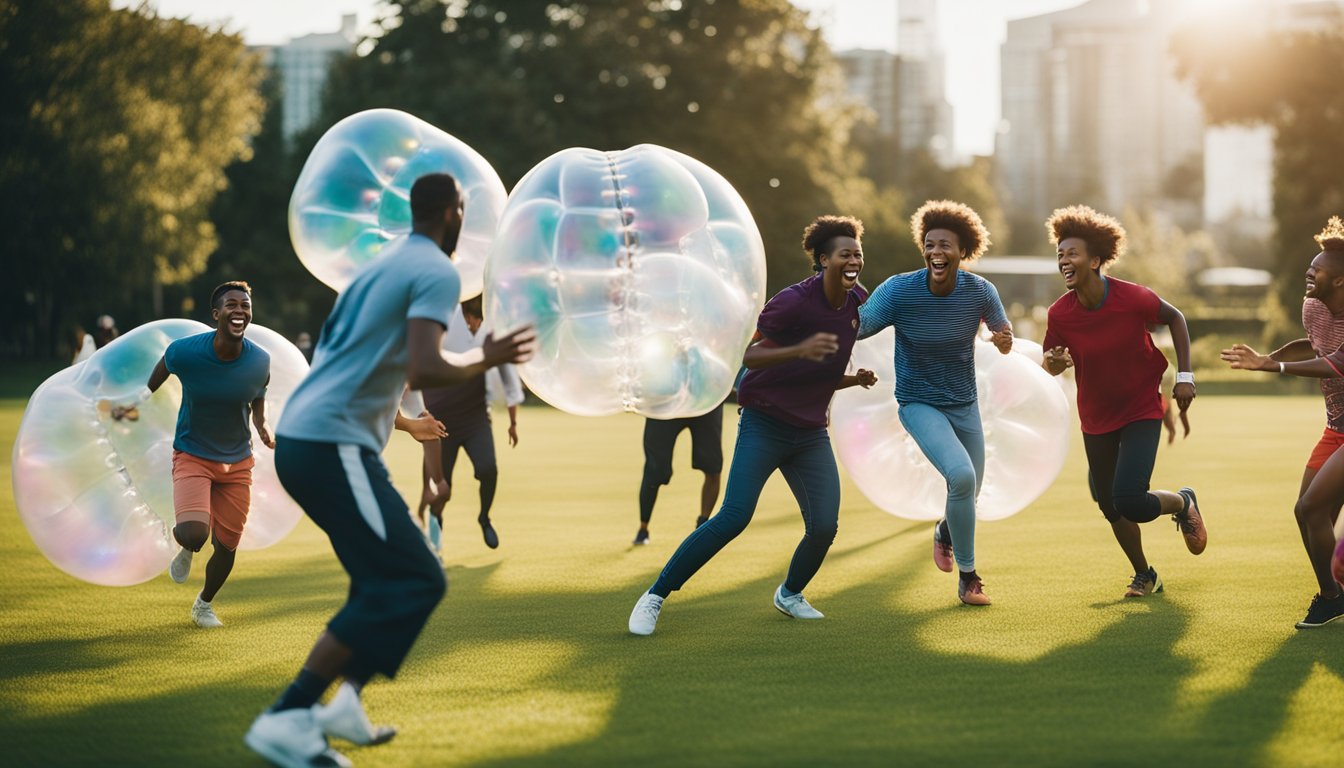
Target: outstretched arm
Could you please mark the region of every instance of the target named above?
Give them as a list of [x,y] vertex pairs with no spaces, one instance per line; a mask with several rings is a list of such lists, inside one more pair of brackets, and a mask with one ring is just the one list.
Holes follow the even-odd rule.
[[836,389],[843,389],[855,386],[861,386],[865,388],[869,388],[875,384],[878,380],[874,372],[867,369],[858,369],[854,375],[844,375]]
[[138,420],[138,406],[144,402],[165,383],[170,374],[166,366],[166,359],[162,355],[152,370],[145,387],[140,390],[131,400],[111,407],[110,412],[111,417],[116,420],[126,419],[132,421]]
[[407,384],[415,390],[446,386],[470,379],[501,363],[521,363],[531,358],[535,334],[529,325],[496,339],[492,334],[487,336],[482,346],[483,360],[465,365],[455,365],[447,361],[440,350],[445,327],[439,323],[425,318],[411,318],[407,321],[408,355]]
[[1293,361],[1275,360],[1272,354],[1277,354],[1287,347],[1283,348],[1270,355],[1260,355],[1252,348],[1244,344],[1235,344],[1230,348],[1221,351],[1221,358],[1234,369],[1262,371],[1311,378],[1333,378],[1342,376],[1340,369],[1344,367],[1344,354],[1338,351],[1327,357],[1318,357],[1308,360],[1294,359]]
[[800,359],[815,362],[821,362],[839,350],[838,338],[835,334],[825,333],[817,333],[794,345],[782,346],[758,333],[757,337],[744,353],[743,364],[747,369],[756,369],[765,368]]

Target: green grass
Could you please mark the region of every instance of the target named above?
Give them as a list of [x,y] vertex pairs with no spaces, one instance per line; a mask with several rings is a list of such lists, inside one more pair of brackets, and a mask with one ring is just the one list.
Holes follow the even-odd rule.
[[[878,512],[845,480],[839,538],[807,595],[828,617],[812,624],[784,619],[769,604],[803,526],[785,484],[772,478],[752,526],[667,603],[656,636],[636,639],[625,632],[629,610],[693,523],[699,488],[685,436],[677,449],[677,475],[659,500],[650,547],[632,548],[641,460],[639,418],[582,419],[542,408],[523,411],[520,447],[500,450],[502,476],[495,517],[504,545],[487,551],[474,524],[473,487],[463,466],[446,533],[450,588],[397,681],[370,686],[365,699],[376,720],[402,727],[390,746],[347,750],[358,764],[376,766],[932,765],[945,766],[1338,766],[1344,751],[1344,624],[1302,633],[1292,628],[1315,591],[1291,514],[1302,465],[1323,424],[1320,396],[1289,398],[1203,398],[1195,405],[1192,437],[1160,452],[1154,487],[1197,486],[1212,531],[1208,553],[1192,558],[1169,521],[1145,526],[1150,557],[1168,585],[1166,594],[1141,601],[1120,600],[1130,570],[1086,491],[1081,442],[1076,438],[1066,470],[1043,498],[1017,516],[979,528],[979,561],[995,606],[977,611],[956,604],[954,579],[930,564],[930,527]],[[162,577],[133,588],[103,588],[79,582],[52,567],[33,546],[15,514],[6,465],[0,510],[0,761],[7,765],[261,765],[240,743],[250,720],[287,684],[325,620],[342,600],[347,580],[319,531],[306,521],[270,550],[244,554],[216,606],[227,627],[210,633],[191,627],[186,613],[202,577],[199,566],[186,587]],[[407,494],[417,485],[416,446],[397,434],[387,456],[397,482]],[[0,401],[0,447],[10,448],[23,404]],[[731,447],[736,420],[728,418],[724,442]]]

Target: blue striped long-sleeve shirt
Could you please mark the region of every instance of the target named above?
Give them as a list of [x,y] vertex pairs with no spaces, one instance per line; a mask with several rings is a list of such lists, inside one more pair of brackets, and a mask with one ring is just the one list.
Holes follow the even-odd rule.
[[1010,327],[1004,309],[994,284],[977,275],[959,269],[955,289],[946,296],[936,296],[928,289],[928,269],[893,276],[882,282],[860,309],[860,340],[893,325],[895,333],[895,397],[899,403],[922,403],[935,406],[965,405],[977,401],[974,359],[974,344],[982,319],[993,331]]

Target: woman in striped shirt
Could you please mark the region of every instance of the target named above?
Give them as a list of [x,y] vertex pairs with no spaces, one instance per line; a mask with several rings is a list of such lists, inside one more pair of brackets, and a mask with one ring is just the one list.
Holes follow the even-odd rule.
[[996,289],[988,280],[960,269],[961,264],[979,258],[989,246],[989,234],[976,211],[963,204],[945,200],[927,202],[912,215],[911,228],[917,245],[922,248],[926,268],[890,277],[879,286],[860,310],[860,340],[893,325],[895,332],[895,393],[900,421],[947,483],[945,515],[934,531],[934,562],[942,571],[952,572],[954,559],[959,573],[958,596],[967,605],[990,605],[975,567],[974,549],[977,496],[983,479],[985,446],[977,399],[974,359],[974,344],[982,321],[990,327],[993,343],[1003,355],[1011,351],[1013,334]]

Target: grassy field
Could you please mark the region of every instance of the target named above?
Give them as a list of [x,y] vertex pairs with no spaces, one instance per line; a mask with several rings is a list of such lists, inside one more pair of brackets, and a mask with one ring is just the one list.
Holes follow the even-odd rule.
[[[1196,486],[1211,529],[1209,550],[1190,557],[1170,521],[1145,526],[1150,557],[1168,585],[1166,594],[1139,601],[1120,600],[1130,569],[1087,495],[1080,439],[1059,481],[1035,505],[1008,520],[981,525],[977,553],[994,607],[970,610],[956,603],[954,578],[930,564],[930,527],[877,512],[846,480],[837,543],[807,595],[828,617],[819,623],[788,620],[770,606],[803,526],[782,479],[773,478],[749,530],[668,601],[655,636],[635,638],[625,630],[629,610],[693,523],[699,488],[686,437],[678,447],[677,475],[660,500],[649,547],[633,548],[642,420],[632,417],[585,420],[542,408],[523,410],[520,447],[501,450],[501,480],[495,515],[503,547],[487,550],[474,523],[473,485],[462,465],[446,537],[450,590],[397,681],[370,686],[364,698],[375,719],[403,729],[389,746],[346,750],[358,764],[376,766],[936,765],[941,766],[1339,766],[1344,752],[1344,623],[1304,633],[1293,630],[1314,590],[1291,513],[1302,464],[1324,421],[1317,398],[1206,397],[1196,403],[1191,439],[1161,451],[1154,487]],[[290,679],[326,618],[341,603],[347,581],[324,539],[306,520],[280,545],[243,556],[216,604],[225,629],[199,631],[187,619],[202,569],[183,587],[163,576],[133,588],[103,588],[76,581],[46,563],[17,519],[6,464],[0,492],[0,758],[5,765],[261,765],[240,742],[250,721]],[[407,496],[418,483],[415,445],[398,434],[386,457]],[[0,446],[9,452],[24,403],[0,400]],[[724,441],[731,447],[736,419],[728,418]]]

